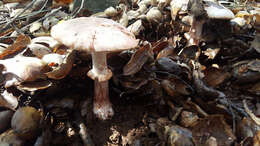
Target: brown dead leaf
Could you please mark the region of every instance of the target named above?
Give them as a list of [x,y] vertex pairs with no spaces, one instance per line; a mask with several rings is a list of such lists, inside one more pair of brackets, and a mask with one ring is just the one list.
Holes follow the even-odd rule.
[[23,35],[19,35],[16,40],[16,41],[0,54],[0,59],[4,59],[9,58],[16,55],[21,52],[26,48],[29,43],[30,45],[31,40],[29,36]]
[[0,32],[0,37],[4,36],[14,31],[14,30],[15,29],[11,28],[4,31],[5,32]]
[[255,136],[254,135],[253,142],[253,146],[259,146],[260,144],[260,132],[259,130]]
[[161,84],[163,88],[167,93],[169,95],[173,97],[181,95],[188,95],[192,94],[193,90],[192,87],[182,80],[178,78],[174,77],[172,77],[166,80],[162,80]]
[[212,115],[198,121],[196,125],[191,128],[193,128],[192,131],[193,138],[195,145],[204,145],[210,137],[212,137],[216,138],[216,142],[218,143],[218,146],[231,146],[235,140],[236,138],[232,132],[231,128],[230,127],[225,121],[223,116],[221,115]]
[[54,0],[53,3],[54,1],[53,5],[56,6],[60,6],[63,5],[61,6],[68,5],[74,1],[72,0]]
[[260,96],[260,80],[259,82],[253,85],[253,87],[251,87],[248,91],[256,95]]
[[231,76],[230,73],[226,72],[225,72],[222,70],[214,67],[210,67],[208,68],[204,71],[205,77],[202,79],[210,86],[215,87],[219,85],[225,81],[225,80]]
[[197,59],[200,55],[200,49],[199,47],[195,45],[190,45],[192,46],[188,46],[182,49],[183,50],[179,53],[180,57],[184,58]]
[[252,137],[256,134],[258,133],[256,132],[260,130],[260,126],[255,123],[252,119],[248,117],[244,117],[243,119],[237,122],[236,130],[236,134],[237,138],[240,138],[238,139],[244,140],[248,138],[248,137]]
[[124,66],[123,70],[123,74],[127,76],[127,75],[131,75],[136,73],[141,70],[142,67],[146,62],[149,58],[149,57],[153,56],[152,50],[150,44],[147,44],[145,45],[134,53],[131,57],[131,58],[128,63]]
[[209,48],[205,51],[202,51],[203,54],[209,57],[207,58],[210,59],[214,59],[216,55],[217,55],[220,50],[220,48],[216,48],[212,49],[213,48]]
[[29,91],[34,92],[32,91],[42,90],[47,88],[51,86],[52,84],[53,83],[47,80],[43,80],[45,81],[40,81],[28,82],[24,82],[17,86],[18,89],[24,91]]
[[168,46],[164,48],[164,49],[159,52],[156,58],[156,59],[160,59],[160,58],[169,56],[174,53],[174,49],[173,46],[169,45]]
[[159,53],[159,52],[168,46],[169,44],[167,40],[160,40],[158,41],[152,45],[153,51],[155,54]]

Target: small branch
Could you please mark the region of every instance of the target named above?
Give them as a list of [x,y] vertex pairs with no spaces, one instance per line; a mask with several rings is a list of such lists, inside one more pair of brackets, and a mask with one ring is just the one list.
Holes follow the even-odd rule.
[[78,9],[74,11],[71,16],[73,18],[75,18],[77,14],[81,11],[84,5],[85,1],[86,0],[81,0],[81,3],[79,8],[76,8]]
[[0,32],[2,32],[6,30],[15,20],[16,22],[16,19],[20,16],[27,10],[31,7],[33,6],[33,4],[37,1],[35,0],[34,0],[26,6],[23,10],[23,11],[19,13],[10,21],[1,29],[0,28]]
[[245,110],[252,120],[258,125],[260,125],[260,118],[256,117],[253,113],[248,107],[246,103],[246,100],[243,100],[243,105],[245,109]]
[[62,7],[60,7],[58,8],[53,10],[51,13],[47,14],[43,17],[25,26],[20,29],[23,30],[32,25],[33,23],[41,21],[45,19],[59,11]]

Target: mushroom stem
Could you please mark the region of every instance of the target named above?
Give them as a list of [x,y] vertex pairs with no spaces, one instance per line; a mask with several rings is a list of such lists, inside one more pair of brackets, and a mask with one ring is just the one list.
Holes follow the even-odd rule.
[[112,73],[110,69],[107,68],[106,53],[104,52],[93,52],[92,55],[92,69],[88,72],[88,76],[92,79],[94,80],[98,79],[99,82],[107,81],[108,80],[112,77]]
[[196,45],[198,46],[202,35],[202,31],[204,22],[204,20],[201,20],[199,21],[194,18],[193,17],[192,22],[189,34],[191,36],[189,36],[190,38],[188,40],[188,45]]
[[94,52],[96,53],[92,53],[92,62],[93,66],[92,70],[89,71],[88,74],[94,81],[94,100],[93,111],[96,116],[100,119],[104,120],[108,119],[113,116],[114,112],[112,108],[112,105],[109,99],[109,94],[108,81],[111,77],[112,76],[112,72],[107,68],[106,53],[104,52]]
[[92,59],[93,67],[93,71],[97,73],[98,74],[104,74],[106,69],[107,69],[106,53],[102,52],[97,52],[99,53],[95,52],[97,53],[92,53]]
[[96,80],[95,81],[94,97],[94,101],[93,110],[94,114],[100,119],[104,120],[108,119],[112,117],[114,113],[111,102],[110,102],[109,98],[109,94],[108,81],[100,82]]

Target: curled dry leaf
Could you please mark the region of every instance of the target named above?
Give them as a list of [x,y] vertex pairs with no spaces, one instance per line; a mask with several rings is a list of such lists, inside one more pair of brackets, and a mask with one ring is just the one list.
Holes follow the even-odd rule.
[[198,94],[199,95],[204,97],[217,98],[224,98],[227,96],[222,92],[220,91],[208,86],[203,82],[201,78],[202,78],[201,67],[199,64],[195,64],[193,72],[193,81],[194,87]]
[[173,97],[175,97],[181,95],[188,95],[192,94],[193,90],[192,87],[182,80],[176,77],[172,77],[166,80],[162,80],[161,84],[163,88],[167,93],[169,95]]
[[138,36],[143,29],[144,31],[144,27],[142,23],[142,19],[141,21],[140,19],[136,21],[132,24],[127,27],[127,30],[134,34],[136,36]]
[[126,13],[128,8],[127,7],[125,4],[122,3],[121,2],[117,8],[119,12],[120,10],[121,14],[119,15],[121,15],[118,21],[118,22],[124,26],[125,27],[127,27],[129,23],[129,21],[128,17]]
[[236,135],[239,139],[243,140],[249,137],[253,137],[257,132],[258,131],[260,130],[260,126],[255,123],[250,117],[245,117],[240,121],[238,121],[236,128]]
[[12,110],[15,110],[18,105],[18,101],[17,97],[16,97],[11,93],[10,93],[5,90],[0,96],[0,106],[5,107]]
[[43,36],[41,37],[37,37],[31,40],[31,44],[39,44],[46,45],[46,47],[50,47],[48,48],[53,49],[59,45],[61,44],[53,38],[48,36]]
[[213,48],[209,48],[205,51],[202,51],[203,54],[209,57],[207,58],[210,59],[214,59],[216,55],[217,55],[220,50],[220,48],[216,48],[212,49]]
[[239,30],[244,28],[245,29],[247,25],[247,23],[245,19],[244,18],[236,17],[237,18],[233,18],[231,21],[231,25],[232,25],[234,30],[236,33],[239,32],[241,31]]
[[152,48],[154,53],[157,54],[167,47],[168,45],[169,47],[169,41],[168,43],[167,38],[163,38],[165,39],[162,39],[158,41],[153,44],[152,43]]
[[137,90],[139,89],[148,83],[148,80],[144,79],[143,80],[129,81],[121,81],[121,85],[126,88],[128,89],[132,89]]
[[43,56],[42,60],[46,62],[52,69],[52,71],[45,73],[48,77],[48,78],[55,79],[61,79],[65,77],[70,71],[72,68],[74,62],[75,52],[76,51],[68,51],[67,54],[63,55],[55,54],[48,54],[44,56]]
[[119,13],[115,8],[111,6],[112,7],[108,7],[107,10],[106,8],[104,12],[107,17],[113,17],[119,14]]
[[[131,10],[127,12],[127,15],[129,19],[130,20],[138,18],[139,16],[143,14],[147,11],[148,7],[146,7],[150,4],[147,4],[143,1],[142,1],[138,4],[139,8],[136,10]],[[149,3],[148,0],[147,2]]]
[[23,51],[31,41],[30,37],[29,37],[25,35],[19,35],[14,43],[11,45],[0,54],[0,59],[3,59],[12,57]]
[[34,55],[38,58],[41,58],[45,55],[52,53],[50,49],[51,48],[46,47],[45,45],[39,44],[32,44],[28,45],[28,47],[32,53]]
[[210,86],[215,87],[221,84],[222,83],[231,76],[229,72],[224,72],[223,70],[213,67],[209,67],[207,68],[205,69],[207,70],[204,70],[205,77],[203,79],[206,83],[206,84]]
[[17,89],[21,90],[22,91],[28,91],[33,92],[39,90],[47,89],[48,87],[52,86],[52,82],[51,82],[47,80],[42,80],[44,81],[39,81],[27,82],[23,82],[18,85],[17,84]]
[[200,49],[199,47],[195,45],[190,45],[192,46],[184,47],[180,53],[179,52],[180,57],[184,58],[193,59],[197,59],[200,55]]
[[192,129],[193,138],[195,145],[203,145],[205,144],[207,140],[206,137],[212,137],[216,138],[216,140],[219,146],[231,146],[235,140],[236,138],[232,132],[231,128],[230,127],[225,121],[224,117],[221,115],[212,115],[199,120],[192,128]]
[[11,145],[18,146],[23,146],[25,142],[26,141],[21,140],[18,136],[14,131],[13,129],[10,129],[6,131],[0,135],[0,141],[1,145],[9,145],[7,146]]
[[255,60],[251,60],[243,61],[237,63],[233,65],[233,76],[237,79],[236,82],[244,84],[243,83],[257,82],[260,78],[260,60],[258,59]]
[[175,20],[180,10],[183,9],[185,10],[186,6],[187,8],[188,2],[190,0],[180,0],[182,1],[178,0],[172,0],[170,4],[171,8],[171,14],[172,20]]
[[0,64],[3,64],[5,68],[3,72],[2,73],[5,77],[5,87],[9,87],[14,85],[18,85],[19,83],[24,82],[34,81],[38,79],[45,79],[46,77],[47,76],[43,74],[49,70],[46,63],[38,58],[32,57],[17,56],[17,57],[12,58],[4,60],[0,60]]
[[157,7],[154,7],[152,8],[147,12],[146,17],[149,22],[151,22],[160,23],[163,18],[163,16],[161,12]]
[[127,76],[127,75],[131,75],[136,73],[141,70],[142,66],[147,62],[149,58],[153,57],[153,54],[150,44],[146,44],[146,45],[137,50],[131,57],[131,58],[128,63],[124,66],[123,70],[123,74]]
[[126,13],[124,12],[123,12],[121,17],[118,22],[125,27],[127,27],[129,22],[128,19],[128,17]]
[[172,58],[167,57],[163,57],[161,58],[157,60],[156,60],[155,64],[158,69],[158,70],[168,72],[173,74],[177,76],[180,75],[181,71],[182,73],[182,68],[178,65],[179,64],[171,59]]
[[32,24],[29,29],[30,33],[33,33],[37,31],[42,27],[42,23],[40,22],[36,22]]
[[161,10],[165,9],[164,8],[170,4],[171,0],[158,0],[158,8]]
[[169,45],[168,46],[162,49],[158,54],[156,58],[157,61],[158,59],[172,55],[174,52],[174,50],[173,46]]

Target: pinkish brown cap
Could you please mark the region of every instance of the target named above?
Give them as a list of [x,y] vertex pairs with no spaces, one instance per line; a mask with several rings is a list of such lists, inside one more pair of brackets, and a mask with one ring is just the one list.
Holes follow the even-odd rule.
[[111,52],[120,51],[136,47],[138,44],[138,40],[136,40],[134,34],[128,31],[125,27],[118,23],[112,20],[104,18],[90,17],[80,17],[63,22],[56,25],[51,29],[51,36],[58,41],[67,46],[73,49],[85,51],[90,52]]

